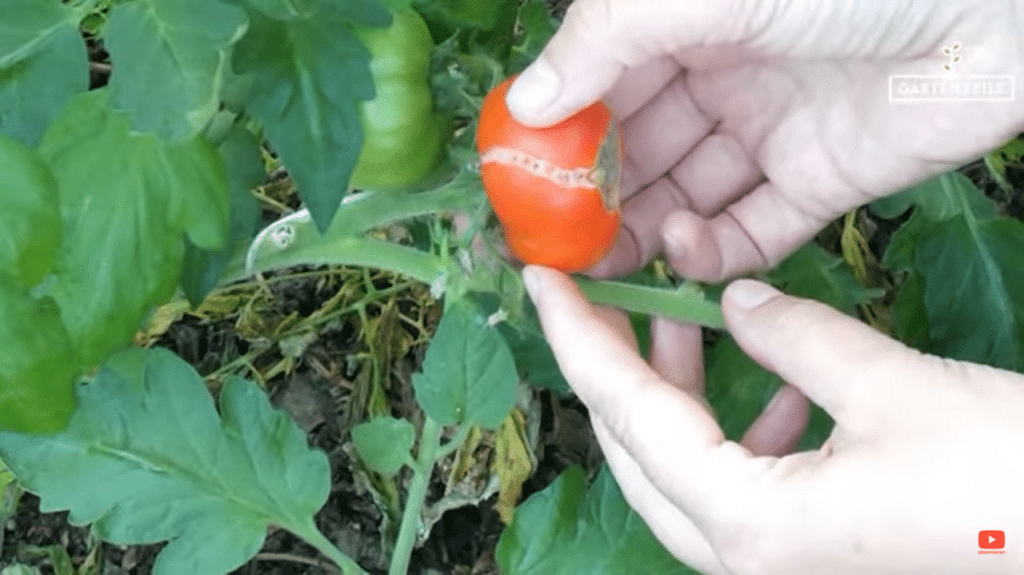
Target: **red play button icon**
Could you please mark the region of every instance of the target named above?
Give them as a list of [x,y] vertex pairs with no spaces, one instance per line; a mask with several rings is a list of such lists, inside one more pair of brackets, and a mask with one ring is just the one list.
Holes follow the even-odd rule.
[[981,530],[978,537],[979,543],[979,547],[983,549],[1002,549],[1005,545],[1005,533],[1000,530]]

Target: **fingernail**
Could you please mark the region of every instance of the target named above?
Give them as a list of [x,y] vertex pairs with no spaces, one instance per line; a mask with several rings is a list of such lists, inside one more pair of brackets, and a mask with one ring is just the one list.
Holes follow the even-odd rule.
[[511,87],[506,97],[506,103],[513,116],[521,121],[534,121],[539,120],[546,116],[545,109],[555,101],[561,89],[561,81],[556,71],[546,58],[541,56],[518,77]]
[[533,266],[526,266],[522,271],[522,277],[527,290],[532,300],[536,301],[542,279],[538,273],[539,271]]
[[781,408],[787,394],[783,391],[787,388],[784,386],[778,389],[769,402],[762,411],[762,412],[766,414]]
[[745,311],[749,311],[763,304],[773,297],[782,293],[767,284],[757,281],[741,279],[733,282],[726,290],[726,297],[736,306]]

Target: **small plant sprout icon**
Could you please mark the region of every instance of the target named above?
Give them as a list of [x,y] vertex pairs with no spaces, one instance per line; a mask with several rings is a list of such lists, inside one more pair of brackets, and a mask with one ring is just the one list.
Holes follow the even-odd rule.
[[949,46],[943,46],[942,49],[943,54],[946,55],[949,60],[943,66],[946,71],[952,71],[953,65],[960,60],[960,54],[962,50],[962,46],[959,42]]

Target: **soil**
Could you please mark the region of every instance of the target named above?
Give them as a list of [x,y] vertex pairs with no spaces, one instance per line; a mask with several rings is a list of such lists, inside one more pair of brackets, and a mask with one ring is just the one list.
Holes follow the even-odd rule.
[[[309,443],[327,452],[332,471],[332,493],[316,519],[322,533],[374,575],[386,574],[388,554],[382,549],[381,510],[353,472],[352,450],[348,432],[353,421],[351,390],[362,375],[356,361],[352,370],[336,368],[364,349],[358,335],[358,316],[323,328],[292,371],[265,382],[275,405],[286,410],[309,435]],[[44,574],[66,575],[53,569],[48,555],[38,553],[36,547],[58,546],[65,549],[78,573],[133,575],[148,575],[162,544],[128,547],[103,543],[89,536],[88,528],[69,525],[66,513],[40,513],[38,497],[24,493],[14,515],[5,524],[0,566],[19,561],[39,566]],[[499,572],[492,555],[504,525],[495,509],[496,495],[475,504],[446,511],[432,529],[429,539],[413,553],[410,575],[444,574],[484,575]],[[600,461],[599,450],[589,428],[584,407],[573,398],[559,398],[546,391],[536,391],[541,416],[537,470],[524,486],[523,497],[543,488],[569,465],[579,464],[594,470]],[[256,348],[261,342],[241,335],[236,328],[237,312],[218,319],[202,319],[186,314],[150,343],[176,352],[204,375]],[[272,529],[260,554],[232,573],[239,575],[336,575],[338,570],[311,547],[285,530]],[[261,309],[261,317],[284,318],[292,315],[307,316],[329,302],[331,294],[320,276],[269,283],[271,305]],[[427,341],[411,346],[405,354],[392,358],[388,398],[395,416],[417,420],[409,386],[410,376],[422,360]],[[419,310],[406,300],[401,306],[405,315],[437,321],[436,301]],[[257,356],[255,368],[265,370],[284,358],[273,348]],[[428,501],[438,498],[445,490],[445,478],[435,472]],[[368,320],[380,319],[380,314],[368,309]],[[375,280],[377,289],[387,288],[387,283]],[[325,378],[323,365],[333,366]]]

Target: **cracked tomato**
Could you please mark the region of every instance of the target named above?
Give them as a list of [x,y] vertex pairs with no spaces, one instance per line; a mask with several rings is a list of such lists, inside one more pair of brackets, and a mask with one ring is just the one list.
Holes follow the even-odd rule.
[[485,99],[481,110],[477,138],[483,184],[494,210],[504,229],[507,244],[514,255],[524,262],[549,266],[568,273],[589,269],[606,255],[614,244],[620,227],[618,196],[621,160],[621,143],[617,122],[607,107],[599,101],[557,125],[539,129],[523,126],[513,119],[505,103],[505,97],[514,78],[510,78],[494,88]]

